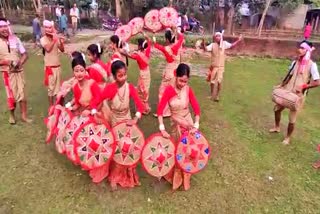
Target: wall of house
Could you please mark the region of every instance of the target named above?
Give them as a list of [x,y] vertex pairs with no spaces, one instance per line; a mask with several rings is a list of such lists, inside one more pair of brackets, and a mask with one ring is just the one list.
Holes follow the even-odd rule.
[[281,12],[280,23],[280,27],[290,29],[301,29],[304,27],[305,17],[306,19],[306,14],[309,8],[308,9],[308,5],[301,4],[300,6],[290,13],[288,14],[284,11]]

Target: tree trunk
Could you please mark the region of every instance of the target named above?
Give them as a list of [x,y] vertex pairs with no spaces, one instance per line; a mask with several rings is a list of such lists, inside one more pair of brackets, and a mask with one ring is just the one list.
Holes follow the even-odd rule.
[[3,17],[7,17],[5,15],[5,10],[4,6],[5,6],[2,0],[0,0],[0,3],[2,15]]
[[261,35],[262,29],[263,29],[264,21],[266,16],[271,3],[271,0],[267,0],[266,5],[261,18],[258,28],[258,37],[262,36]]
[[37,5],[36,0],[31,1],[33,2],[33,5],[36,11],[37,12],[38,12],[38,8]]
[[25,10],[25,0],[22,0],[22,10]]
[[37,13],[41,14],[40,13],[42,8],[41,0],[38,0],[38,8]]
[[226,32],[227,34],[231,34],[233,21],[234,14],[235,12],[233,4],[231,7],[230,5],[230,7],[227,14],[227,27]]
[[121,6],[120,2],[121,4],[120,0],[115,0],[116,13],[116,17],[120,18],[121,16]]

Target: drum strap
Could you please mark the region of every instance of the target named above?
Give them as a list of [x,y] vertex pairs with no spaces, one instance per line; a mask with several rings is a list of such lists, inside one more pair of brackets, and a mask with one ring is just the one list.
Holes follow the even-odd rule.
[[293,75],[291,73],[295,67],[296,63],[296,61],[294,61],[292,66],[289,70],[285,78],[283,79],[282,84],[286,83],[287,82],[291,79]]

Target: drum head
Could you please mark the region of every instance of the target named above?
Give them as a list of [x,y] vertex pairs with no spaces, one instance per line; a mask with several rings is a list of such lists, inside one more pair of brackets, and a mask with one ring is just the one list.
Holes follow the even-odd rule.
[[210,150],[208,141],[205,138],[198,130],[194,135],[190,134],[187,132],[181,137],[177,146],[176,155],[176,161],[178,166],[184,171],[191,174],[195,174],[204,169],[208,162],[210,156],[211,150]]
[[175,152],[175,146],[173,140],[164,138],[160,133],[153,135],[147,139],[146,144],[143,149],[142,153],[142,157],[141,159],[143,167],[146,171],[149,174],[155,177],[162,177],[168,174],[173,168],[175,164],[175,160],[174,156]]
[[121,165],[128,166],[132,166],[138,163],[139,159],[140,160],[142,149],[145,143],[145,139],[143,133],[138,127],[139,126],[134,125],[130,127],[126,125],[126,121],[118,124],[112,129],[115,136],[115,140],[117,144],[114,156],[113,155],[113,160],[117,163]]

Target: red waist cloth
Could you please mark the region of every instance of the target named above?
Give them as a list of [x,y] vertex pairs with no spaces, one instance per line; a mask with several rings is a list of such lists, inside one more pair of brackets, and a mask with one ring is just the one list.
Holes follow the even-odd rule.
[[53,74],[53,70],[51,69],[60,67],[60,65],[56,65],[58,66],[45,66],[45,74],[44,81],[44,85],[47,86],[49,85],[49,76]]

